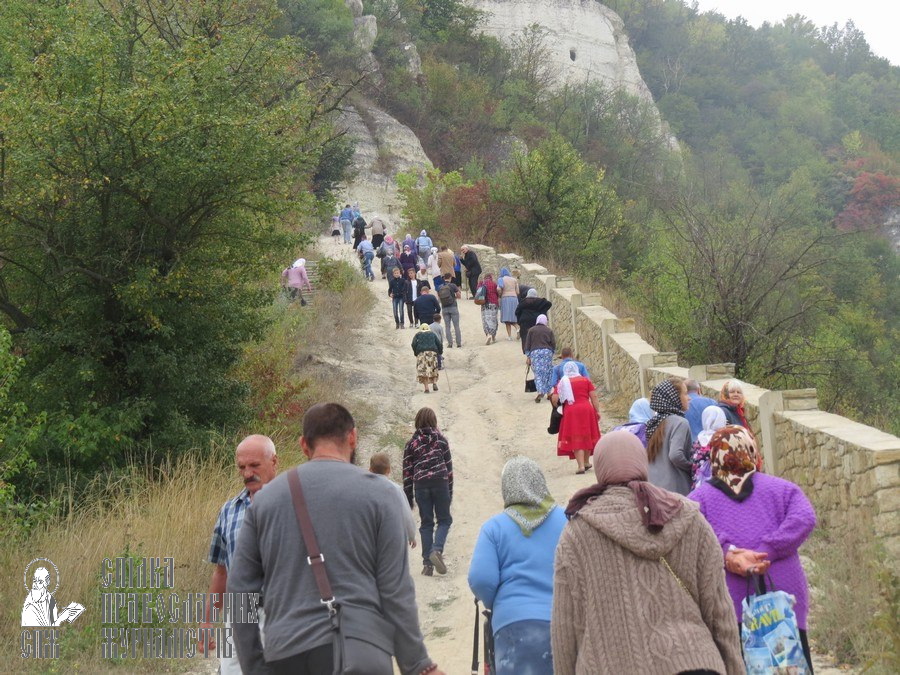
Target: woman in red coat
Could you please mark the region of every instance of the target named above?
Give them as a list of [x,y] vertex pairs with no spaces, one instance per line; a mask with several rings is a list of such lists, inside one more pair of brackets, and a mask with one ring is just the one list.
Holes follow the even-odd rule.
[[599,428],[600,412],[596,391],[590,379],[579,375],[577,363],[568,361],[563,368],[563,375],[551,396],[551,402],[555,405],[563,404],[563,414],[558,436],[557,455],[576,459],[578,466],[577,474],[583,474],[592,467],[587,462],[601,436]]

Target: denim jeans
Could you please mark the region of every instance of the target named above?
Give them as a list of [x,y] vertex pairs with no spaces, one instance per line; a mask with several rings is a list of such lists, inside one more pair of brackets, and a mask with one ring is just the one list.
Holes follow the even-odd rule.
[[351,243],[351,221],[345,219],[340,221],[342,227],[343,237],[344,243]]
[[396,325],[404,325],[404,298],[401,296],[395,296],[392,297],[392,303],[393,313]]
[[[418,505],[421,520],[420,533],[422,545],[422,557],[425,565],[430,565],[429,556],[433,550],[443,551],[452,520],[450,513],[451,499],[447,479],[428,479],[428,480],[416,482],[414,486],[415,501]],[[438,525],[435,532],[435,519]]]
[[553,675],[553,667],[551,651],[550,622],[537,620],[523,620],[506,625],[494,634],[494,644],[496,668],[496,675]]
[[363,267],[364,273],[367,279],[374,280],[374,274],[371,268],[371,264],[375,257],[373,252],[368,251],[364,253],[363,263]]

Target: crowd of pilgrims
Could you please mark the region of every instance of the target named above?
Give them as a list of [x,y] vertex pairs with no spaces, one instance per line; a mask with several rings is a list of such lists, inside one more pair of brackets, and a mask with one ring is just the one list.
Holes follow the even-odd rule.
[[[499,480],[505,509],[482,525],[470,563],[467,582],[478,600],[491,611],[495,666],[497,675],[592,673],[745,673],[739,637],[743,600],[754,590],[750,582],[759,577],[791,595],[808,673],[813,671],[807,632],[809,589],[798,551],[817,523],[813,507],[798,485],[765,472],[759,447],[745,411],[743,384],[734,378],[725,382],[715,400],[701,395],[698,382],[671,377],[631,405],[628,422],[601,435],[599,398],[586,368],[567,347],[559,348],[560,363],[552,364],[558,348],[547,318],[552,305],[503,267],[498,276],[484,274],[475,253],[464,246],[458,256],[446,246],[436,247],[425,230],[396,242],[378,217],[367,223],[349,204],[334,221],[332,235],[357,249],[366,278],[373,279],[372,263],[380,258],[382,279],[388,279],[396,329],[418,328],[413,340],[419,382],[436,390],[444,337],[441,315],[445,315],[448,346],[461,347],[458,310],[449,312],[444,300],[460,301],[465,276],[467,297],[480,306],[486,344],[494,344],[499,324],[505,324],[508,341],[518,340],[533,377],[534,401],[550,401],[550,433],[556,434],[557,455],[576,460],[578,475],[592,475],[596,482],[573,494],[565,507],[558,506],[536,461],[518,456],[506,462]],[[422,575],[447,573],[443,553],[452,522],[453,475],[451,449],[432,408],[421,408],[403,455],[403,488],[410,508],[419,505]]]

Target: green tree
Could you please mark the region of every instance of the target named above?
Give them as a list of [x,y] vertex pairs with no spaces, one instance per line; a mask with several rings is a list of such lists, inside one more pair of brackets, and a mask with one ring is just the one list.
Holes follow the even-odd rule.
[[245,389],[230,373],[244,342],[260,335],[264,327],[258,308],[268,300],[258,283],[297,240],[287,235],[281,217],[312,202],[307,186],[328,130],[305,84],[312,75],[297,41],[270,39],[275,2],[125,0],[103,3],[81,0],[60,4],[13,0],[0,5],[0,133],[0,261],[0,307],[27,361],[14,393],[33,410],[47,410],[48,423],[39,444],[44,474],[35,484],[46,486],[56,472],[88,470],[123,459],[125,449],[138,449],[152,457],[184,449],[201,440],[203,432],[240,422]]

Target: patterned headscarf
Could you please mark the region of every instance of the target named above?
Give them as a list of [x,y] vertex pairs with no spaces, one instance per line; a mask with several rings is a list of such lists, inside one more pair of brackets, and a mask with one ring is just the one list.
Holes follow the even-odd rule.
[[749,477],[754,473],[762,469],[762,457],[759,453],[754,437],[744,427],[736,425],[723,427],[714,433],[709,443],[710,451],[711,472],[712,478],[720,480],[736,495],[740,495]]
[[556,505],[547,487],[546,480],[538,464],[527,457],[514,457],[507,462],[502,471],[501,478],[501,489],[505,507],[504,511],[520,528],[526,537],[531,536],[532,532],[544,522]]
[[651,394],[650,407],[657,414],[646,423],[646,436],[649,440],[657,428],[668,416],[675,415],[684,416],[679,390],[674,383],[669,380],[665,380],[654,387]]

